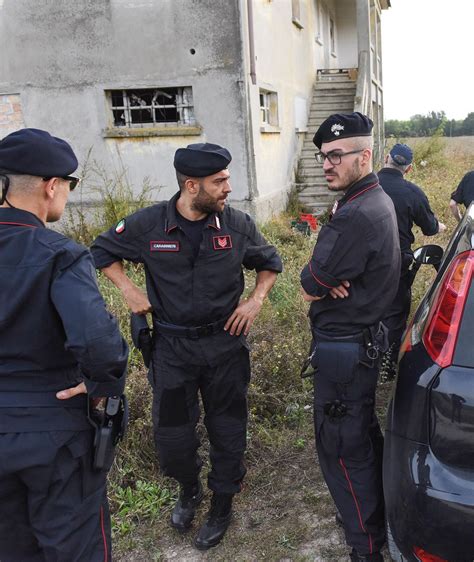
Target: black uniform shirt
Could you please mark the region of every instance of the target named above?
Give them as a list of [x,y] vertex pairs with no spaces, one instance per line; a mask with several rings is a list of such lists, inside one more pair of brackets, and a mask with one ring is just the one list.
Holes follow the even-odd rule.
[[97,286],[95,271],[90,253],[87,249],[58,233],[46,228],[36,216],[26,211],[0,207],[0,399],[0,432],[90,429],[85,412],[67,407],[67,400],[63,401],[64,407],[27,407],[29,393],[46,393],[54,398],[54,393],[84,381],[90,395],[97,397],[121,394],[124,388],[128,349],[120,334],[116,321],[107,311]]
[[[339,201],[337,209],[330,221],[322,227],[310,261],[301,273],[301,284],[308,295],[325,297],[311,303],[309,314],[312,324],[319,330],[338,335],[355,333],[378,322],[391,304],[396,294],[400,269],[400,253],[396,217],[392,202],[379,185],[376,175],[371,173],[350,187]],[[350,280],[349,297],[334,299],[328,294],[331,288],[339,286],[343,280]]]
[[[170,200],[142,209],[125,219],[125,228],[112,228],[98,237],[91,248],[97,269],[102,268],[122,259],[144,264],[148,297],[153,308],[153,314],[159,320],[181,326],[198,326],[214,322],[229,317],[238,304],[244,287],[243,266],[248,269],[282,271],[282,264],[274,246],[268,244],[258,231],[252,219],[244,213],[227,206],[222,213],[212,213],[207,217],[198,254],[195,259],[192,243],[180,227],[177,218],[176,202],[179,197],[179,192]],[[198,364],[212,364],[225,353],[242,346],[244,337],[238,338],[223,331],[197,340],[171,337],[164,338],[171,353]]]
[[391,168],[384,168],[378,172],[379,181],[383,189],[389,196],[392,199],[397,217],[401,251],[403,255],[412,255],[411,246],[415,239],[412,231],[413,223],[420,227],[424,235],[430,236],[436,234],[439,228],[438,221],[431,209],[427,198],[423,191],[416,185],[404,179],[402,172]]
[[466,174],[462,179],[459,185],[455,191],[451,194],[451,198],[458,203],[462,203],[467,208],[474,199],[474,170]]

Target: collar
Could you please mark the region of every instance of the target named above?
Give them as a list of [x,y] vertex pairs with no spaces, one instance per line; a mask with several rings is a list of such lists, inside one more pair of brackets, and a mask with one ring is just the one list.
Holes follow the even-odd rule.
[[[168,234],[178,227],[178,221],[177,216],[176,203],[180,196],[180,192],[178,192],[168,201],[167,206],[165,229],[166,233]],[[207,217],[204,227],[207,228],[211,227],[218,231],[221,230],[221,222],[219,217],[220,213],[210,213]]]
[[339,200],[338,204],[338,208],[341,208],[345,204],[366,192],[378,186],[379,184],[377,175],[374,173],[370,173],[355,183],[344,193],[343,197]]
[[397,170],[393,168],[383,167],[378,173],[378,174],[383,173],[383,174],[387,174],[395,176],[403,177],[403,173],[399,170]]
[[39,227],[41,228],[45,228],[45,224],[35,215],[28,211],[16,208],[12,208],[2,207],[0,210],[0,225],[6,224],[7,225],[31,227],[35,228]]

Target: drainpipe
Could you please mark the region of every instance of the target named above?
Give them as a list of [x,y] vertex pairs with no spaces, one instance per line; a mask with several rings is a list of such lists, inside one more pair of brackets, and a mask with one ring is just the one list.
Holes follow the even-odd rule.
[[253,19],[253,0],[248,0],[247,4],[248,6],[247,10],[248,16],[248,22],[249,44],[250,68],[250,74],[253,86],[257,84],[256,75],[255,52],[254,36]]

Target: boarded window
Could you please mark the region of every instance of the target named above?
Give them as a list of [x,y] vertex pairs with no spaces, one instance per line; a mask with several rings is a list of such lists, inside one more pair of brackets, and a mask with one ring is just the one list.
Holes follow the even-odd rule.
[[106,92],[112,112],[113,126],[134,128],[159,126],[160,127],[183,125],[191,126],[195,125],[192,87],[174,87],[172,88],[134,89],[120,90],[111,90]]

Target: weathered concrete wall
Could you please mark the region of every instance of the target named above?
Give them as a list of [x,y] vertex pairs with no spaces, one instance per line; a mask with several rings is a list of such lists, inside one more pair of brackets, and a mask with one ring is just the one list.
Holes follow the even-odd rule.
[[[0,5],[0,94],[20,93],[24,126],[46,129],[69,140],[82,161],[91,147],[92,157],[106,166],[117,169],[124,165],[128,170],[130,180],[138,189],[147,175],[152,183],[164,186],[156,197],[163,200],[176,191],[176,183],[172,161],[176,148],[195,142],[215,142],[228,147],[233,155],[231,170],[235,201],[248,199],[248,178],[244,76],[239,6],[237,0],[73,0],[4,0]],[[114,89],[168,87],[192,86],[196,121],[202,128],[202,134],[190,136],[154,136],[143,138],[104,138],[104,130],[111,124],[104,91]]]

